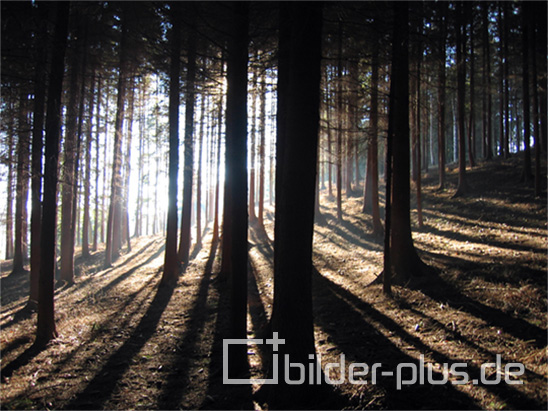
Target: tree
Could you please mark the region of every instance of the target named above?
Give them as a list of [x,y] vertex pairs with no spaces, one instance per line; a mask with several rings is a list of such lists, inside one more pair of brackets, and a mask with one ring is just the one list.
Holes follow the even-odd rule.
[[389,111],[389,132],[393,141],[392,169],[393,175],[391,194],[392,203],[391,212],[390,243],[391,266],[392,272],[391,282],[397,284],[405,284],[414,277],[423,276],[425,266],[419,257],[414,246],[411,233],[410,210],[410,178],[409,171],[410,167],[409,116],[409,53],[408,47],[409,39],[409,28],[408,5],[403,2],[394,2],[394,29]]
[[529,182],[532,180],[531,163],[530,136],[530,99],[529,88],[530,84],[529,73],[529,62],[530,22],[531,14],[529,10],[530,4],[525,1],[522,5],[522,55],[523,60],[522,64],[523,100],[523,117],[524,139],[524,159],[521,179],[525,182]]
[[21,87],[19,99],[18,118],[18,126],[17,159],[16,195],[15,214],[15,226],[14,249],[12,275],[24,273],[25,247],[26,228],[25,230],[28,187],[29,145],[29,125],[27,124],[28,104],[27,90],[23,87]]
[[[280,349],[280,359],[287,353],[291,362],[308,363],[310,354],[315,353],[312,310],[312,245],[314,218],[314,202],[316,183],[317,146],[318,142],[321,68],[320,70],[322,16],[321,5],[317,3],[300,3],[288,2],[280,4],[280,20],[277,139],[276,158],[276,196],[274,262],[274,299],[271,323],[273,332],[277,332],[286,342]],[[319,386],[311,385],[286,385],[282,383],[272,387],[272,398],[282,404],[295,404],[305,399],[302,394]]]
[[40,269],[38,304],[37,331],[35,345],[39,347],[44,345],[57,336],[54,315],[54,279],[56,262],[55,253],[56,244],[57,188],[57,172],[58,166],[61,108],[61,102],[64,68],[64,61],[68,29],[69,10],[70,2],[59,2],[55,4],[57,8],[52,51],[52,58],[47,99],[47,108],[45,136],[45,162],[44,185],[42,219]]
[[488,18],[489,8],[489,2],[482,3],[482,24],[483,42],[484,76],[486,80],[484,102],[484,134],[483,138],[484,154],[486,160],[491,160],[493,155],[492,144],[492,110],[491,87],[490,51],[489,42],[489,22]]
[[367,153],[367,159],[366,180],[364,184],[364,204],[362,210],[363,213],[371,209],[373,226],[373,233],[377,235],[381,234],[383,230],[380,217],[379,202],[379,190],[378,186],[379,182],[378,171],[378,115],[379,110],[378,106],[379,72],[379,41],[378,37],[373,40],[373,48],[371,66],[371,102],[370,129]]
[[[228,212],[225,216],[224,223],[230,221],[228,232],[223,229],[223,247],[229,247],[230,326],[230,338],[246,338],[247,308],[247,232],[248,228],[247,203],[247,79],[249,6],[246,2],[232,2],[230,9],[231,22],[228,49],[226,120],[225,175],[225,191],[231,193],[228,197],[229,203],[225,203]],[[236,373],[244,371],[247,361],[247,350],[245,345],[238,345],[229,358],[229,370]]]
[[121,3],[121,22],[122,30],[120,42],[119,65],[116,112],[115,122],[111,185],[111,195],[107,222],[105,260],[104,267],[110,267],[113,261],[117,259],[121,245],[121,223],[122,177],[121,173],[122,167],[122,143],[123,123],[125,110],[126,86],[126,80],[129,70],[128,51],[128,36],[130,20],[130,6],[126,3]]
[[466,40],[464,13],[464,5],[460,1],[457,5],[457,25],[456,29],[457,69],[457,113],[458,145],[458,162],[459,166],[457,191],[454,195],[455,197],[464,195],[468,190],[468,186],[466,178],[466,148],[465,125],[465,94],[466,72],[465,60]]
[[36,306],[38,299],[38,287],[40,268],[40,240],[42,205],[41,201],[42,181],[43,132],[44,126],[46,87],[46,71],[45,69],[47,61],[47,29],[46,18],[50,9],[46,3],[40,3],[38,7],[39,29],[36,37],[37,45],[34,87],[35,91],[32,137],[31,168],[31,261],[29,305]]
[[183,184],[183,199],[178,256],[180,261],[183,265],[187,265],[189,259],[191,240],[191,220],[192,198],[193,174],[194,152],[193,144],[194,130],[195,88],[196,64],[196,35],[193,27],[191,27],[187,37],[187,54],[188,52],[185,104],[185,122],[184,147]]
[[443,189],[445,185],[445,171],[446,155],[445,132],[446,124],[445,120],[446,100],[446,56],[447,18],[446,14],[447,6],[445,2],[439,2],[440,14],[439,18],[441,27],[439,50],[438,49],[439,69],[439,83],[437,96],[438,102],[438,150],[439,190]]
[[80,15],[76,14],[77,27],[74,35],[73,48],[70,55],[69,98],[66,119],[66,130],[63,149],[64,156],[63,171],[63,180],[61,186],[62,201],[61,206],[61,248],[60,279],[68,284],[74,283],[74,251],[73,216],[74,203],[77,197],[76,188],[77,181],[75,177],[76,167],[78,129],[78,112],[81,89],[80,83],[85,81],[80,75],[83,66],[82,56],[85,52],[82,41],[82,19]]
[[171,285],[176,282],[180,265],[177,253],[177,207],[179,148],[179,116],[180,94],[180,66],[181,32],[181,6],[179,2],[172,2],[171,6],[172,30],[171,35],[170,78],[169,101],[169,166],[168,209],[166,231],[166,239],[164,269],[161,283],[165,285]]

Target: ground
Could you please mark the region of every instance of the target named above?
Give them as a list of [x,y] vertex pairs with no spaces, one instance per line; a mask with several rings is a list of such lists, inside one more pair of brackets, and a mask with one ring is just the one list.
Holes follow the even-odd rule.
[[[447,190],[437,191],[435,174],[425,179],[423,200],[425,227],[416,229],[416,213],[413,208],[414,240],[422,260],[433,269],[431,276],[412,288],[394,287],[393,297],[384,296],[379,285],[370,285],[382,268],[382,239],[371,235],[371,218],[361,212],[361,196],[349,197],[345,203],[343,222],[337,221],[334,203],[322,191],[321,206],[324,222],[315,228],[313,284],[316,350],[323,364],[337,362],[343,352],[347,362],[382,363],[382,370],[396,370],[397,364],[410,362],[427,375],[430,364],[435,380],[441,379],[443,364],[464,363],[471,380],[480,379],[481,365],[500,359],[502,367],[511,362],[524,364],[523,384],[416,384],[397,387],[395,377],[378,375],[375,384],[359,385],[347,383],[337,386],[331,403],[312,402],[309,408],[423,409],[547,409],[547,315],[546,262],[547,241],[546,198],[535,199],[531,187],[520,183],[518,158],[484,164],[467,172],[472,190],[468,196],[452,199],[457,179],[454,172],[449,173]],[[69,288],[60,284],[56,290],[56,317],[59,336],[40,352],[31,350],[37,315],[24,309],[28,294],[28,275],[9,276],[10,261],[2,262],[0,336],[2,360],[1,409],[199,409],[269,408],[256,394],[257,386],[227,386],[222,384],[222,340],[225,334],[227,313],[226,280],[219,276],[219,250],[211,247],[211,232],[206,233],[203,249],[194,250],[193,259],[173,290],[158,287],[163,261],[163,239],[161,235],[132,240],[132,248],[108,270],[100,269],[102,249],[87,259],[77,258],[77,283]],[[249,237],[250,256],[248,333],[250,338],[262,333],[271,312],[273,292],[272,267],[272,221],[267,219],[266,232],[252,225]],[[249,347],[248,356],[252,376],[261,376],[261,347]],[[486,368],[490,380],[498,378],[494,368]],[[450,373],[449,380],[454,382],[458,376]]]

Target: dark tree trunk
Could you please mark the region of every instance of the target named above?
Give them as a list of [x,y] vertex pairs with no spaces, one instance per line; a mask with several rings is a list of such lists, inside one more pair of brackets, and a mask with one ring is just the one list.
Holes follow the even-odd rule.
[[92,121],[94,105],[95,87],[95,74],[93,71],[89,93],[90,97],[89,99],[88,126],[86,137],[85,158],[85,166],[86,164],[84,180],[84,208],[83,215],[82,238],[82,256],[87,258],[90,254],[89,249],[90,208],[91,181],[91,161],[92,139]]
[[7,196],[6,221],[6,252],[5,259],[13,259],[13,250],[14,246],[13,241],[13,200],[14,186],[13,182],[14,178],[14,147],[15,125],[15,112],[12,95],[10,98],[8,105],[10,114],[7,123],[7,157],[8,165],[6,198]]
[[533,178],[531,170],[530,130],[530,97],[529,88],[530,84],[529,75],[529,61],[530,21],[531,14],[529,9],[530,5],[528,2],[522,2],[522,40],[523,70],[522,74],[523,86],[523,117],[524,139],[524,161],[521,179],[525,182],[530,182]]
[[181,7],[179,2],[171,2],[172,12],[171,50],[170,73],[169,106],[169,165],[168,208],[166,230],[166,239],[164,269],[161,283],[165,285],[172,285],[176,283],[178,276],[180,265],[177,253],[177,205],[178,183],[179,151],[179,116],[180,94],[180,63],[181,41]]
[[96,92],[97,96],[96,113],[96,119],[95,148],[95,191],[94,218],[93,241],[92,250],[97,252],[98,244],[99,218],[100,209],[99,211],[99,184],[100,168],[99,170],[100,144],[99,138],[100,132],[100,121],[101,99],[102,87],[101,76],[99,76],[97,82],[97,88]]
[[125,111],[126,88],[126,79],[128,71],[128,53],[129,11],[128,3],[122,3],[122,14],[121,18],[122,32],[120,47],[120,51],[119,70],[117,92],[117,102],[115,124],[114,145],[111,182],[111,194],[107,224],[106,237],[106,245],[104,266],[109,267],[118,258],[121,245],[121,212],[122,190],[122,139],[124,115]]
[[259,113],[259,182],[258,205],[258,222],[261,227],[264,227],[264,203],[265,181],[265,151],[266,129],[266,77],[263,73],[259,80],[259,92],[260,96]]
[[191,240],[191,220],[192,198],[193,174],[194,150],[193,144],[194,128],[195,94],[196,58],[196,35],[193,28],[191,28],[187,38],[187,47],[188,59],[186,85],[185,108],[184,156],[182,213],[180,231],[180,238],[178,254],[179,260],[183,265],[187,265],[189,259]]
[[[221,146],[222,136],[223,112],[223,98],[224,90],[221,90],[219,97],[217,117],[218,124],[217,133],[216,165],[215,187],[214,200],[214,220],[213,227],[212,244],[217,244],[219,237],[219,207],[220,185]],[[224,56],[220,63],[221,67],[220,74],[221,79],[224,75]],[[227,257],[223,254],[223,261]]]
[[531,6],[531,20],[533,23],[530,29],[529,50],[531,65],[531,82],[532,86],[531,89],[533,94],[532,98],[533,108],[532,106],[533,116],[533,127],[535,151],[535,163],[534,190],[535,196],[540,197],[542,187],[541,186],[541,145],[539,117],[539,96],[538,89],[540,88],[537,79],[537,65],[536,42],[536,25],[534,24],[537,20],[535,15],[538,10],[534,4]]
[[252,92],[250,97],[251,101],[250,114],[251,119],[250,130],[250,150],[249,157],[250,161],[249,180],[249,222],[254,223],[258,220],[255,212],[256,194],[255,190],[256,182],[256,143],[257,135],[256,131],[257,105],[257,96],[255,91],[257,88],[257,72],[252,71],[253,78],[251,88]]
[[446,16],[447,6],[445,2],[440,2],[440,11],[441,35],[439,49],[439,83],[437,99],[438,97],[438,158],[439,180],[439,189],[444,189],[445,185],[446,150],[446,139],[445,135],[446,121],[445,111],[446,103],[446,68],[445,70],[446,59],[447,16]]
[[[244,2],[232,2],[231,7],[231,16],[230,37],[228,47],[226,124],[226,162],[225,182],[229,197],[228,212],[225,216],[230,220],[229,238],[225,237],[226,233],[223,229],[223,247],[229,245],[230,249],[229,287],[230,291],[230,338],[246,338],[247,308],[247,266],[248,262],[247,251],[248,210],[247,203],[247,79],[249,5]],[[238,373],[245,370],[247,366],[247,350],[245,345],[238,345],[229,358],[229,371]]]
[[18,129],[17,158],[17,170],[15,208],[15,227],[14,246],[13,267],[12,274],[15,275],[24,272],[26,232],[25,227],[27,201],[28,197],[29,164],[30,146],[29,126],[27,118],[29,109],[28,104],[27,90],[22,90],[19,98],[18,117]]
[[472,8],[472,2],[466,4],[467,12],[467,16],[469,17],[470,27],[470,111],[469,116],[468,139],[469,150],[468,148],[470,167],[475,167],[475,143],[476,139],[475,126],[475,65],[474,36],[474,20]]
[[486,74],[487,83],[486,84],[486,97],[487,103],[485,133],[484,135],[485,159],[488,160],[492,159],[493,155],[492,126],[492,108],[491,85],[490,53],[489,40],[489,23],[488,19],[489,3],[485,2],[482,6],[482,18],[483,22],[482,26],[483,34],[483,43],[484,49],[483,54],[485,61],[485,65],[484,69]]
[[70,2],[65,2],[56,3],[57,11],[52,51],[52,60],[49,81],[45,135],[45,163],[42,219],[40,269],[37,327],[35,346],[41,347],[57,336],[54,315],[54,283],[56,254],[55,250],[56,246],[57,184],[57,179],[61,117],[61,102],[64,68],[64,61],[67,38]]
[[74,283],[74,256],[73,213],[77,195],[76,188],[77,181],[75,179],[77,142],[78,136],[78,113],[81,90],[81,82],[85,80],[79,77],[83,66],[81,56],[83,51],[80,25],[79,23],[75,33],[74,48],[70,57],[69,98],[67,107],[66,124],[66,132],[64,138],[64,159],[61,190],[61,240],[60,251],[61,255],[60,266],[60,280],[69,284]]
[[40,241],[42,206],[41,200],[42,182],[43,131],[44,126],[46,93],[46,77],[47,53],[48,47],[47,40],[47,27],[46,23],[51,7],[45,3],[38,3],[38,14],[41,21],[37,38],[37,49],[35,75],[35,91],[32,139],[31,168],[31,202],[32,206],[31,215],[31,229],[30,282],[29,305],[36,306],[38,299],[38,288],[40,268]]
[[466,72],[466,67],[465,63],[466,59],[465,53],[466,47],[466,40],[464,14],[464,5],[460,1],[457,5],[456,50],[457,48],[457,113],[458,143],[458,163],[459,165],[457,190],[454,196],[463,196],[468,190],[468,186],[466,178],[466,148],[465,125],[465,94]]
[[392,269],[392,283],[405,284],[413,277],[422,275],[424,270],[424,264],[420,259],[413,244],[411,232],[410,211],[410,182],[409,101],[409,30],[408,5],[403,2],[394,2],[395,15],[390,96],[389,123],[389,130],[392,134],[393,144],[393,177],[391,194],[392,198],[390,242],[390,261]]
[[338,50],[337,73],[337,88],[336,92],[337,100],[337,142],[336,165],[337,204],[337,217],[339,221],[342,221],[343,216],[342,215],[342,168],[343,146],[343,84],[342,86],[343,78],[342,47],[342,22],[339,22],[338,35]]
[[207,120],[206,113],[207,109],[206,104],[206,96],[202,94],[201,98],[200,125],[197,142],[198,146],[198,154],[196,184],[196,248],[199,249],[202,245],[202,214],[201,210],[202,204],[202,160],[203,146],[205,142],[204,131],[204,125]]
[[[278,114],[275,236],[274,267],[274,299],[272,317],[272,330],[286,341],[280,348],[280,358],[287,354],[291,362],[309,363],[309,355],[315,354],[312,308],[312,248],[318,136],[319,125],[321,56],[321,32],[322,16],[320,3],[288,3],[281,3],[280,22],[278,100]],[[295,405],[307,401],[320,386],[316,385],[288,385],[280,380],[280,384],[272,386],[272,398],[276,404]],[[283,368],[279,375],[284,375]]]
[[378,110],[379,68],[379,61],[378,57],[379,51],[379,40],[377,37],[374,41],[372,57],[371,100],[370,128],[369,141],[367,153],[367,159],[366,180],[364,183],[364,203],[362,212],[371,211],[373,227],[373,232],[376,236],[382,233],[383,229],[380,217],[379,198],[378,154]]

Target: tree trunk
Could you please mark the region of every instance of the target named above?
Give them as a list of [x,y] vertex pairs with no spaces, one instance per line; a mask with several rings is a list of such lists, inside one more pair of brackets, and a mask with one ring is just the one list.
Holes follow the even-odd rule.
[[259,80],[259,93],[260,97],[259,112],[259,166],[259,178],[258,219],[259,226],[264,228],[264,203],[265,181],[265,151],[266,129],[266,75],[263,74]]
[[342,56],[342,22],[339,22],[338,35],[338,51],[337,74],[337,88],[336,92],[337,98],[337,133],[336,174],[337,196],[337,219],[342,222],[342,165],[343,147],[342,149],[343,141],[343,95],[342,79],[343,75]]
[[187,38],[187,46],[188,60],[186,86],[185,109],[184,161],[183,179],[183,197],[179,247],[178,254],[179,260],[184,266],[189,263],[189,259],[191,240],[191,220],[192,198],[194,151],[193,145],[194,127],[195,93],[196,55],[196,35],[193,28],[191,28]]
[[[532,87],[531,89],[533,94],[532,99],[533,105],[532,109],[533,113],[533,127],[535,151],[535,163],[534,190],[535,196],[540,197],[541,193],[541,144],[539,118],[539,99],[538,94],[539,84],[537,81],[537,66],[536,43],[536,28],[534,23],[530,29],[529,50],[531,65],[531,78]],[[536,18],[535,14],[536,10],[536,6],[532,4],[530,13],[531,13],[530,19],[533,23],[536,22]]]
[[97,252],[98,244],[99,218],[100,209],[99,211],[99,178],[100,172],[99,168],[100,144],[99,135],[100,137],[100,119],[102,84],[100,75],[97,80],[97,88],[96,92],[97,96],[96,111],[96,119],[95,148],[95,193],[94,216],[93,241],[92,250]]
[[78,134],[78,113],[81,90],[81,82],[85,80],[79,77],[83,66],[81,56],[82,51],[83,53],[81,31],[79,24],[75,34],[74,45],[70,59],[69,98],[67,107],[66,122],[66,132],[64,138],[64,150],[63,179],[61,187],[61,240],[60,251],[61,255],[60,266],[60,280],[69,284],[74,284],[74,249],[73,220],[74,203],[77,197],[75,176],[76,164],[76,150]]
[[364,203],[362,213],[371,210],[373,228],[373,234],[380,235],[383,229],[380,217],[379,200],[378,154],[378,110],[379,68],[379,39],[375,37],[374,42],[371,65],[372,65],[371,88],[371,105],[369,141],[367,155],[366,181],[364,183]]
[[463,8],[466,7],[461,3],[457,3],[457,10],[456,45],[457,51],[457,102],[458,158],[459,166],[457,191],[453,196],[460,196],[465,195],[468,190],[466,175],[466,148],[465,143],[466,139],[465,134],[465,96],[466,68],[465,64],[466,58],[465,54],[466,46],[466,40],[464,14]]
[[206,114],[206,96],[202,94],[201,99],[200,122],[200,127],[198,135],[198,153],[196,185],[196,248],[199,249],[202,245],[202,214],[201,210],[202,204],[202,165],[203,161],[202,157],[203,151],[203,145],[205,140],[204,133],[204,126],[207,119]]
[[48,48],[47,35],[48,32],[46,22],[49,17],[50,6],[40,2],[37,14],[40,20],[37,38],[37,48],[34,91],[35,95],[33,120],[32,139],[31,168],[31,202],[32,206],[31,215],[31,249],[30,264],[31,268],[30,275],[29,307],[35,308],[38,300],[38,287],[40,268],[40,241],[42,206],[41,202],[42,178],[43,134],[45,112],[46,90],[46,81],[47,53]]
[[523,2],[522,5],[522,40],[523,70],[522,74],[523,86],[523,111],[524,145],[524,160],[521,180],[524,182],[530,182],[533,178],[531,170],[530,130],[530,99],[529,88],[530,84],[529,75],[529,60],[530,22],[531,14],[529,10],[530,6],[528,2]]
[[47,99],[47,110],[45,134],[45,161],[42,221],[39,289],[37,327],[35,346],[40,347],[45,346],[49,341],[57,336],[54,315],[54,281],[56,260],[55,256],[56,244],[57,186],[57,179],[61,117],[61,102],[63,82],[65,49],[67,40],[69,12],[70,3],[66,2],[56,2],[57,11],[52,51],[52,60],[49,78],[49,85]]
[[178,184],[179,150],[179,117],[180,95],[180,64],[181,42],[181,6],[179,2],[171,2],[172,12],[171,50],[170,63],[169,116],[169,161],[168,176],[169,180],[168,193],[168,208],[166,230],[166,238],[164,268],[161,284],[173,286],[177,281],[180,265],[177,253],[177,206]]
[[126,82],[128,70],[128,44],[129,21],[128,17],[129,13],[129,8],[128,3],[121,3],[122,14],[121,18],[122,32],[120,44],[120,55],[117,94],[117,100],[112,170],[111,183],[111,194],[107,224],[105,259],[104,266],[109,267],[118,258],[121,245],[121,212],[122,190],[122,151],[123,125],[125,109],[126,89]]
[[6,195],[7,199],[6,220],[6,250],[5,259],[13,259],[13,250],[14,246],[13,241],[13,200],[14,186],[13,182],[14,178],[14,148],[15,126],[15,112],[12,95],[10,96],[10,100],[7,104],[9,108],[5,109],[7,113],[9,109],[7,124],[7,159],[8,165]]
[[438,158],[439,180],[439,190],[444,189],[445,185],[446,148],[446,139],[445,135],[446,121],[445,111],[446,103],[446,71],[445,67],[446,61],[446,48],[447,26],[446,14],[447,6],[445,2],[440,2],[441,35],[439,49],[439,84],[437,97],[438,99]]
[[468,139],[468,144],[469,148],[468,150],[470,167],[475,167],[475,143],[476,139],[475,126],[475,70],[474,63],[475,59],[474,42],[474,18],[472,14],[472,2],[466,3],[467,13],[471,25],[470,32],[470,111],[469,116]]
[[249,219],[250,223],[254,223],[258,220],[255,211],[255,201],[256,169],[256,141],[257,135],[256,131],[257,105],[257,97],[255,91],[257,87],[257,73],[252,71],[252,76],[253,78],[251,88],[251,100],[250,115],[251,119],[250,130],[250,149],[249,158],[250,162],[249,179]]
[[[315,354],[312,303],[312,246],[314,219],[314,208],[319,120],[321,63],[321,35],[322,15],[320,3],[303,3],[287,2],[280,5],[279,76],[278,81],[278,111],[276,205],[274,260],[274,299],[272,317],[272,331],[286,342],[279,348],[280,358],[289,355],[290,361],[305,364],[309,362],[309,355]],[[271,397],[275,404],[292,406],[305,402],[318,392],[322,385],[287,385],[284,378],[279,384],[272,386]],[[279,375],[284,376],[284,366],[280,363]],[[289,370],[289,376],[295,380],[295,374]]]
[[490,52],[489,41],[489,21],[488,19],[489,3],[487,2],[482,5],[482,18],[483,22],[482,26],[483,34],[483,41],[484,49],[483,54],[485,61],[485,65],[484,69],[486,74],[487,83],[486,86],[487,104],[486,117],[487,123],[485,127],[486,129],[486,134],[484,134],[485,148],[485,159],[488,160],[492,159],[493,155],[492,142],[492,109],[491,86]]
[[28,99],[26,90],[22,90],[19,98],[18,121],[17,165],[17,170],[15,208],[15,226],[14,249],[12,276],[24,272],[25,253],[24,246],[26,239],[25,221],[26,215],[25,211],[27,206],[29,169],[29,157],[30,151],[29,126],[27,118],[28,114]]
[[391,283],[405,284],[412,278],[423,274],[424,264],[420,259],[413,244],[411,232],[410,211],[410,160],[409,123],[409,53],[408,49],[409,39],[409,33],[408,4],[401,2],[394,3],[395,17],[390,94],[389,123],[389,131],[393,140],[393,175],[391,195],[392,196],[391,215],[390,251],[392,272]]
[[85,166],[86,164],[84,180],[84,209],[83,216],[82,239],[82,257],[89,257],[89,238],[90,216],[91,174],[91,161],[92,139],[92,121],[94,105],[95,87],[95,73],[93,70],[91,78],[91,83],[89,93],[90,97],[89,99],[88,126],[86,138],[85,157]]
[[[248,228],[247,185],[247,80],[249,5],[244,2],[233,2],[230,9],[231,15],[230,37],[228,48],[226,121],[226,162],[225,183],[229,194],[228,214],[224,216],[230,218],[230,238],[225,237],[227,233],[223,229],[223,247],[228,244],[230,248],[230,274],[229,278],[230,298],[230,338],[246,338],[247,308],[247,232]],[[238,345],[229,358],[229,371],[237,374],[247,369],[247,349],[245,345]]]

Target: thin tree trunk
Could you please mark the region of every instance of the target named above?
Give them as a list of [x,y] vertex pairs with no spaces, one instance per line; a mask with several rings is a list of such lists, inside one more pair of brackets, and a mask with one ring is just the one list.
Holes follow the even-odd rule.
[[466,7],[461,3],[457,3],[457,33],[456,37],[457,47],[457,122],[458,148],[458,158],[459,166],[457,191],[454,196],[460,196],[466,194],[468,187],[466,177],[466,157],[465,134],[465,92],[466,70],[465,64],[466,58],[465,54],[466,46],[466,40],[464,16],[464,12],[463,8]]
[[90,89],[89,93],[90,97],[89,101],[88,124],[85,153],[85,164],[86,164],[84,180],[84,209],[83,216],[82,239],[82,256],[87,257],[90,255],[89,250],[89,238],[90,216],[90,199],[91,189],[90,185],[91,175],[91,161],[92,139],[92,121],[94,105],[95,87],[95,72],[93,71],[92,73]]
[[197,143],[198,145],[198,154],[196,184],[196,248],[199,249],[202,244],[202,168],[202,162],[203,146],[205,138],[204,137],[204,126],[207,119],[205,114],[206,110],[206,95],[201,95],[201,104],[199,130]]
[[471,2],[466,4],[467,10],[471,27],[470,30],[470,111],[469,116],[468,139],[468,150],[470,167],[475,167],[475,143],[476,139],[475,126],[475,67],[474,34],[474,20],[471,7],[472,3]]
[[128,7],[127,3],[123,3],[121,20],[122,28],[122,33],[120,45],[120,51],[119,70],[117,92],[117,103],[115,123],[115,131],[111,183],[111,194],[107,224],[105,259],[104,266],[109,267],[118,258],[121,245],[121,240],[120,236],[121,232],[121,215],[122,177],[121,173],[122,169],[122,138],[124,114],[125,110],[126,80],[128,69],[128,44]]
[[19,98],[18,117],[18,129],[17,158],[17,170],[15,208],[15,226],[14,249],[12,276],[24,272],[25,253],[24,252],[24,244],[26,237],[26,233],[24,221],[26,217],[24,211],[27,206],[29,159],[30,152],[29,125],[27,121],[28,109],[28,102],[27,91],[22,90]]
[[181,223],[178,257],[182,264],[188,264],[191,241],[191,220],[192,198],[193,173],[194,153],[193,144],[194,126],[195,92],[196,58],[196,36],[193,29],[191,29],[187,39],[188,43],[187,45],[188,61],[186,85],[185,112],[184,158],[183,183],[183,199]]
[[[8,166],[6,198],[7,196],[6,223],[6,252],[5,259],[12,259],[14,246],[13,241],[13,203],[14,183],[13,185],[14,177],[14,147],[15,125],[15,111],[13,101],[9,101],[8,105],[9,111],[7,123],[7,149],[8,151],[7,156]],[[10,100],[14,99],[10,95]]]
[[343,71],[342,62],[342,22],[339,22],[338,35],[338,54],[337,77],[337,152],[336,157],[337,165],[336,175],[337,195],[337,217],[339,221],[342,221],[342,162],[343,151],[342,147],[343,133],[343,100],[342,95],[343,91],[342,82]]
[[259,138],[260,136],[259,145],[259,187],[258,210],[258,222],[261,227],[264,227],[264,205],[265,183],[265,157],[266,123],[266,77],[263,73],[259,80],[259,93],[260,97],[259,112]]
[[492,108],[491,85],[490,53],[489,40],[489,23],[488,19],[489,3],[485,2],[482,6],[482,16],[483,22],[482,26],[483,34],[484,54],[485,62],[485,69],[487,81],[486,89],[487,99],[487,106],[486,117],[487,121],[486,128],[486,135],[483,136],[486,141],[485,148],[486,150],[485,155],[485,159],[488,160],[492,159],[493,155],[492,140]]
[[523,85],[523,111],[524,145],[524,160],[521,180],[525,182],[530,182],[533,178],[531,170],[530,130],[530,98],[529,89],[530,85],[529,74],[529,61],[530,21],[531,15],[528,2],[522,2],[522,32],[523,30],[522,39],[523,71],[522,75]]
[[445,136],[446,120],[445,112],[446,108],[446,71],[445,67],[446,61],[446,48],[447,26],[446,15],[447,6],[445,2],[440,2],[441,36],[439,50],[440,55],[439,58],[439,85],[437,99],[438,97],[438,158],[439,180],[439,190],[444,189],[445,185],[446,150],[446,138]]
[[96,107],[95,128],[96,126],[95,135],[95,184],[95,192],[94,215],[93,240],[92,250],[97,252],[98,244],[99,218],[99,177],[100,173],[99,169],[100,143],[100,113],[101,107],[102,79],[99,74],[97,81],[97,87],[96,92],[97,98]]

